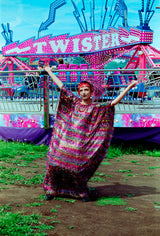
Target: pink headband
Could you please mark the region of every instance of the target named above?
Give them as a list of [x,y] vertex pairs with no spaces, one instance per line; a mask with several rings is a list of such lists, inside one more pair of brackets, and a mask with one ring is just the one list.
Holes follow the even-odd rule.
[[78,87],[78,94],[80,94],[80,88],[84,86],[89,87],[90,89],[90,85],[88,83],[84,82],[83,84],[83,82],[79,84]]

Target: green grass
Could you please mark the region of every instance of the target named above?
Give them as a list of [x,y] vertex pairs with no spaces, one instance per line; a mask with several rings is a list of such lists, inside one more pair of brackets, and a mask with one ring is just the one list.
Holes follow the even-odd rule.
[[59,197],[54,197],[55,201],[56,200],[62,201],[70,203],[75,203],[76,200],[75,199],[71,199],[67,198],[69,199],[65,198]]
[[151,169],[156,169],[160,168],[160,166],[156,167],[158,166],[152,166],[148,168]]
[[92,178],[88,181],[91,182],[105,182],[105,179],[101,177],[97,176],[92,176],[94,177],[90,177]]
[[[25,143],[8,142],[0,141],[0,161],[4,163],[0,166],[0,184],[6,185],[21,184],[31,185],[43,183],[42,182],[44,174],[36,174],[36,168],[39,166],[31,165],[36,160],[40,158],[44,158],[46,156],[48,147],[44,145],[39,146]],[[24,177],[23,175],[19,174],[19,168],[22,167],[34,168],[34,171],[32,171],[33,175],[29,178]],[[14,166],[13,168],[9,168],[5,166],[5,162]],[[25,171],[27,172],[31,171],[30,169]],[[44,170],[45,172],[45,167]]]
[[0,184],[7,185],[20,184],[33,185],[42,183],[44,175],[45,174],[39,174],[32,176],[34,177],[29,178],[25,178],[25,177],[21,175],[16,173],[18,171],[16,167],[16,169],[10,168],[9,169],[2,171],[0,175]]
[[148,173],[144,173],[143,176],[150,176],[150,177],[154,175],[155,174]]
[[16,183],[22,183],[24,181],[25,177],[24,177],[21,175],[17,174],[19,173],[15,173],[18,172],[18,168],[11,168],[7,169],[3,169],[5,170],[1,171],[0,178],[0,184],[10,185]]
[[30,185],[41,184],[43,181],[44,174],[39,174],[35,175],[31,178],[27,178],[24,183],[28,185]]
[[68,229],[73,229],[75,227],[73,226],[67,226]]
[[127,174],[124,176],[129,177],[134,177],[136,175],[131,174]]
[[34,202],[35,203],[26,204],[23,206],[28,207],[40,206],[44,205],[44,203]]
[[128,173],[132,172],[131,169],[125,170],[120,169],[115,172],[124,173]]
[[103,173],[101,173],[97,171],[98,172],[95,172],[94,176],[101,176],[101,177],[106,175]]
[[112,177],[112,175],[105,175],[105,177]]
[[46,156],[47,151],[48,147],[44,145],[41,145],[39,146],[25,143],[11,142],[0,141],[0,160],[7,163],[11,163],[16,164],[22,166],[23,163],[23,166],[27,165],[32,162],[38,158],[42,158],[42,157]]
[[51,208],[51,212],[57,212],[57,209]]
[[44,232],[48,230],[53,230],[54,228],[53,226],[41,223],[41,220],[42,216],[34,214],[30,215],[23,215],[18,212],[15,213],[11,212],[10,213],[11,207],[7,205],[4,205],[0,207],[0,235],[8,235],[12,236],[21,235],[26,235],[26,231],[28,236],[36,236],[48,235]]
[[116,157],[120,157],[124,155],[124,154],[128,155],[129,154],[139,155],[144,154],[148,156],[151,156],[160,157],[160,151],[159,144],[149,143],[147,143],[139,141],[137,141],[132,142],[126,142],[114,144],[110,144],[112,145],[109,147],[107,159],[112,159]]
[[125,210],[128,211],[133,212],[138,210],[135,208],[130,207],[126,207]]
[[[48,147],[44,145],[39,146],[25,143],[11,142],[0,141],[0,159],[1,161],[16,164],[19,166],[28,166],[29,163],[31,163],[38,158],[42,158],[42,157],[46,156],[47,151]],[[138,155],[145,154],[149,156],[151,156],[160,157],[160,151],[158,145],[152,144],[147,144],[131,143],[123,143],[119,144],[113,144],[109,147],[108,152],[106,159],[112,159],[117,157],[121,157],[125,154],[133,154]],[[135,163],[134,160],[133,163]]]
[[160,157],[160,151],[155,150],[153,151],[149,151],[147,150],[143,152],[148,156],[159,157]]
[[104,161],[100,164],[103,165],[112,165],[112,163]]
[[101,206],[109,205],[116,206],[121,206],[121,205],[123,206],[127,204],[124,200],[119,197],[101,197],[103,198],[99,198],[95,203],[96,205]]
[[133,160],[129,162],[133,163],[138,163],[140,161],[138,160]]
[[156,202],[153,203],[160,206],[160,203]]

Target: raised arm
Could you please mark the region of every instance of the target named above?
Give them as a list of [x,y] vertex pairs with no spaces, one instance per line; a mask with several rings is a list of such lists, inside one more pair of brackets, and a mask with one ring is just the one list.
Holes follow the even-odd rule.
[[128,87],[115,99],[111,102],[111,106],[113,106],[117,104],[123,99],[130,89],[136,86],[138,82],[134,80],[133,80],[129,86],[128,84]]
[[53,73],[51,67],[47,66],[43,68],[45,69],[44,70],[49,74],[52,79],[57,85],[60,89],[62,88],[63,84],[61,80],[59,80],[59,78],[55,75]]

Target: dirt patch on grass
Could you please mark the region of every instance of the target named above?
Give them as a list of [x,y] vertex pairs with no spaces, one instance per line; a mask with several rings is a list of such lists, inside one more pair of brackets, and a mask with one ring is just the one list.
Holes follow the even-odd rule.
[[160,158],[146,156],[144,155],[125,155],[122,157],[111,159],[105,159],[89,183],[90,187],[96,190],[97,196],[97,200],[86,202],[82,202],[78,200],[72,201],[68,199],[55,199],[48,201],[44,201],[44,193],[40,183],[27,184],[28,179],[34,176],[42,176],[45,171],[45,158],[38,159],[27,166],[18,166],[14,164],[0,162],[1,167],[12,168],[13,175],[25,176],[26,184],[22,184],[22,180],[7,184],[2,183],[0,186],[0,201],[1,205],[8,204],[12,207],[12,212],[20,212],[23,214],[38,214],[42,215],[42,223],[54,226],[54,229],[46,231],[47,236],[111,236],[120,236],[118,235],[127,236],[143,236],[160,236],[160,177]]

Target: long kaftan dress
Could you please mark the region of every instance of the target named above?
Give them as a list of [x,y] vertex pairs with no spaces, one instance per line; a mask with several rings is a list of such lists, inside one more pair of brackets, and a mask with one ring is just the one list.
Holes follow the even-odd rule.
[[47,156],[46,171],[43,183],[44,192],[53,196],[67,196],[79,198],[83,198],[88,197],[89,193],[87,183],[96,170],[103,159],[106,155],[112,136],[113,131],[114,109],[109,103],[101,104],[95,103],[88,105],[82,105],[79,98],[75,96],[72,92],[63,87],[62,86],[57,114]]

